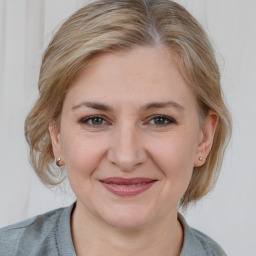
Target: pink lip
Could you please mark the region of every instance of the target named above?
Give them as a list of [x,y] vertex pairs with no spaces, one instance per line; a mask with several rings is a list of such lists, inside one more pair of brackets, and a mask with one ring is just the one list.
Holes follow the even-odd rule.
[[143,192],[150,188],[150,187],[157,181],[152,179],[146,178],[142,178],[138,177],[130,179],[126,179],[119,177],[111,177],[104,179],[100,180],[100,181],[105,188],[111,192],[117,195],[122,196],[133,196]]

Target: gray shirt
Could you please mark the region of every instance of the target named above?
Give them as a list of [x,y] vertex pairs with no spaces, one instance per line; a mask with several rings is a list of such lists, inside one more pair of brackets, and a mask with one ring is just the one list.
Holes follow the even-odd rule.
[[[61,208],[35,217],[13,225],[0,229],[0,256],[76,256],[72,240],[70,226],[70,219],[72,211],[75,207],[75,203],[66,208]],[[221,248],[216,242],[201,232],[188,226],[183,217],[179,213],[179,219],[183,227],[184,233],[184,241],[182,251],[180,256],[227,256]]]

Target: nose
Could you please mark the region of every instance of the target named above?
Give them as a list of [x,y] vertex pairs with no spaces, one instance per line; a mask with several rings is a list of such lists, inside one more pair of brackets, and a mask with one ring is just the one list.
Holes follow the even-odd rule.
[[123,171],[128,172],[133,170],[137,167],[145,162],[147,158],[147,154],[145,149],[143,147],[143,142],[141,137],[136,130],[136,128],[123,127],[116,130],[111,140],[111,145],[108,150],[107,159],[113,164],[117,166]]

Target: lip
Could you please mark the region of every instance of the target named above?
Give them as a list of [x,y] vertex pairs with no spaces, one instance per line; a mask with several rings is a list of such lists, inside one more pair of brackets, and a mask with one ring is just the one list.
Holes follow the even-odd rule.
[[117,195],[122,196],[134,196],[143,192],[149,189],[157,180],[152,179],[148,178],[139,177],[128,179],[123,178],[119,177],[112,177],[108,178],[99,180],[104,187],[109,191]]

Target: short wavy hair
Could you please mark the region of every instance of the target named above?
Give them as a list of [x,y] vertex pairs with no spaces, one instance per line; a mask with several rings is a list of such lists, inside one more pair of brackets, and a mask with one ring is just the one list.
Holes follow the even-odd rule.
[[92,59],[99,55],[107,52],[128,51],[138,46],[154,46],[163,45],[169,48],[175,55],[181,70],[189,85],[192,89],[197,99],[199,113],[201,120],[206,117],[210,110],[216,111],[218,118],[218,122],[211,151],[208,156],[203,166],[194,168],[190,183],[180,203],[181,207],[187,207],[189,203],[197,201],[213,189],[218,177],[227,145],[231,135],[232,126],[230,114],[224,102],[220,82],[220,73],[213,49],[206,33],[202,27],[193,16],[180,5],[170,0],[97,0],[76,11],[58,30],[43,55],[38,85],[39,89],[39,97],[29,114],[25,122],[25,135],[30,148],[30,159],[33,167],[42,182],[50,187],[62,182],[58,178],[58,172],[54,166],[54,157],[48,127],[52,121],[59,122],[64,99],[72,81],[81,69],[85,69]]

